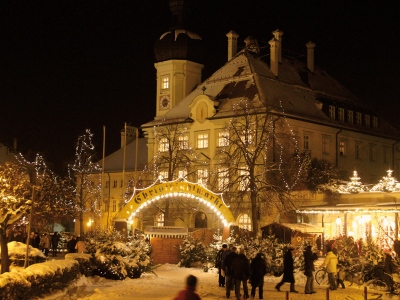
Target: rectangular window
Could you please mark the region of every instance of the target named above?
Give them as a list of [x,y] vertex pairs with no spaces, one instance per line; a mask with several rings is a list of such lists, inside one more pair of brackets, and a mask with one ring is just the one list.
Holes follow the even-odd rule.
[[339,152],[340,156],[345,156],[346,154],[346,142],[344,141],[339,141]]
[[349,110],[348,112],[347,110],[347,121],[349,124],[353,124],[354,123],[353,116],[353,111]]
[[109,181],[106,181],[105,188],[109,188]]
[[370,162],[375,162],[377,158],[377,154],[376,145],[374,144],[370,144],[369,147],[369,158]]
[[165,180],[168,180],[168,171],[160,171],[159,173],[159,177],[160,177]]
[[239,174],[240,178],[239,183],[240,184],[239,188],[242,192],[243,191],[249,190],[249,174],[248,170],[239,170]]
[[109,210],[109,200],[104,200],[104,212],[108,212]]
[[166,90],[169,89],[170,84],[169,77],[170,76],[162,76],[161,79],[161,88],[162,90]]
[[329,154],[330,152],[330,137],[328,136],[322,136],[322,153],[325,154]]
[[117,180],[114,180],[113,183],[113,188],[117,188],[118,184]]
[[197,135],[197,148],[200,149],[204,149],[208,148],[208,134],[206,133],[202,133]]
[[178,177],[181,178],[185,178],[187,175],[187,170],[179,170],[178,173]]
[[228,169],[224,168],[218,168],[218,190],[220,191],[224,191],[227,187],[229,183],[229,174]]
[[332,119],[336,119],[336,114],[335,107],[333,106],[329,106],[329,117]]
[[122,188],[124,183],[122,179],[120,182],[120,188],[121,186]]
[[360,112],[356,112],[356,124],[358,125],[362,125],[362,114]]
[[224,132],[219,132],[218,135],[218,147],[224,147],[229,145],[229,133],[226,131],[222,131]]
[[178,145],[179,150],[188,150],[189,148],[189,142],[188,144],[189,137],[187,136],[180,136],[178,137],[179,147]]
[[112,212],[116,212],[117,201],[114,199],[112,201]]
[[197,177],[198,181],[200,181],[204,184],[206,184],[208,181],[208,169],[204,168],[200,169],[198,169],[197,172]]
[[373,128],[378,128],[378,117],[375,117],[375,115],[372,119],[373,124]]
[[167,152],[169,150],[169,146],[168,139],[164,137],[160,139],[159,144],[159,152]]
[[359,142],[355,142],[355,159],[359,160],[360,158],[361,160],[361,143]]
[[364,115],[364,119],[365,125],[366,127],[370,127],[370,115]]
[[303,149],[305,150],[309,150],[309,144],[310,138],[308,134],[306,132],[303,137]]
[[345,110],[343,108],[339,108],[338,111],[338,113],[339,121],[344,122],[345,118]]

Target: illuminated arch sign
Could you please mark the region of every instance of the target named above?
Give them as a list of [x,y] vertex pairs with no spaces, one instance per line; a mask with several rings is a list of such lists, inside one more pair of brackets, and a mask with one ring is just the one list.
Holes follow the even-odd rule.
[[224,202],[221,195],[215,194],[200,184],[196,183],[192,183],[185,181],[173,181],[171,182],[163,182],[155,184],[134,194],[134,195],[119,213],[117,218],[124,218],[130,220],[135,217],[136,213],[143,209],[152,202],[167,198],[181,197],[185,197],[197,200],[203,203],[216,213],[224,224],[225,225],[235,221],[233,216],[229,208]]

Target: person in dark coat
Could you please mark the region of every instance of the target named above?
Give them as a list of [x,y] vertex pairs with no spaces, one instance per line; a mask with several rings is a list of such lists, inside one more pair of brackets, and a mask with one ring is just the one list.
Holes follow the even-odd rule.
[[318,257],[317,253],[313,253],[312,251],[312,247],[310,244],[303,253],[304,257],[304,273],[307,278],[305,288],[305,294],[311,294],[316,293],[313,286],[314,278],[313,272],[315,271],[314,262],[314,261],[318,259]]
[[230,298],[230,294],[231,290],[233,290],[234,283],[234,279],[232,270],[232,266],[234,259],[238,256],[236,247],[232,246],[228,255],[225,257],[224,262],[225,273],[226,285],[225,283],[226,291],[226,298]]
[[286,282],[290,283],[290,292],[297,293],[299,292],[295,289],[295,281],[293,273],[294,271],[294,261],[292,253],[295,247],[289,246],[284,256],[284,271],[282,280],[275,287],[276,290],[280,291],[280,287]]
[[263,299],[263,295],[264,277],[266,275],[267,271],[267,265],[262,253],[257,253],[256,257],[251,261],[250,268],[250,273],[251,275],[250,280],[252,288],[251,291],[251,296],[254,300],[256,289],[257,288],[258,288],[259,294],[259,299]]
[[384,268],[385,272],[382,277],[382,280],[385,282],[389,289],[392,294],[395,290],[394,285],[394,281],[392,275],[394,273],[398,273],[398,270],[399,266],[394,262],[390,251],[386,251],[385,253]]
[[55,231],[51,238],[51,244],[52,252],[52,256],[55,257],[57,256],[57,250],[60,238],[60,236],[57,231]]
[[250,276],[250,265],[249,261],[245,255],[244,252],[244,248],[240,248],[239,254],[237,255],[233,261],[232,266],[232,271],[235,282],[235,291],[236,299],[239,300],[241,299],[240,289],[242,283],[243,286],[244,296],[245,299],[249,298],[247,282]]
[[176,297],[175,296],[174,300],[201,300],[200,296],[195,292],[197,283],[197,277],[196,277],[193,275],[189,275],[186,280],[186,288],[180,291]]
[[225,274],[226,273],[222,272],[223,262],[223,255],[226,250],[227,252],[227,244],[223,244],[221,249],[217,252],[215,266],[218,270],[218,277],[219,287],[225,287]]
[[68,253],[75,253],[76,251],[76,247],[77,241],[76,236],[72,236],[68,241],[67,243],[67,247]]

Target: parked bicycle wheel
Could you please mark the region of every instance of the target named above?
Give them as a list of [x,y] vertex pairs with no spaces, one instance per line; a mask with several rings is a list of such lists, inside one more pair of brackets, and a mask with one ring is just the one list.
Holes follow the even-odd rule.
[[325,269],[320,269],[322,270],[318,270],[315,274],[315,280],[317,283],[318,284],[324,286],[328,286],[329,284],[328,274]]

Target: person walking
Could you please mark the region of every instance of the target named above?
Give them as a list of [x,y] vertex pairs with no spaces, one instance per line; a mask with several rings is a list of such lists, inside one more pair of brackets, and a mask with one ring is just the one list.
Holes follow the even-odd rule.
[[316,238],[316,243],[318,251],[318,255],[322,254],[321,253],[322,247],[322,239],[321,235],[318,235],[317,240]]
[[67,245],[68,254],[69,253],[75,253],[76,251],[76,247],[77,241],[76,236],[71,236],[70,240],[68,240]]
[[243,285],[243,291],[244,299],[248,299],[249,298],[248,287],[247,282],[250,275],[250,265],[249,261],[245,255],[244,252],[245,254],[244,248],[240,248],[239,253],[235,258],[233,261],[232,266],[232,271],[235,282],[235,295],[237,300],[241,300],[241,296],[240,291],[241,285]]
[[280,291],[280,287],[286,282],[290,283],[290,292],[294,293],[298,293],[298,292],[295,288],[295,281],[293,273],[294,271],[294,261],[292,252],[295,248],[291,246],[289,246],[284,256],[284,262],[283,260],[284,266],[284,271],[282,280],[275,287],[276,291]]
[[221,249],[217,252],[216,259],[215,267],[218,269],[218,279],[219,287],[225,287],[225,272],[222,271],[223,263],[223,255],[227,250],[227,244],[223,244]]
[[55,257],[57,257],[57,250],[60,238],[60,236],[56,230],[52,235],[51,240],[52,256]]
[[392,255],[390,251],[385,251],[384,268],[385,273],[383,274],[382,278],[388,287],[390,291],[391,294],[395,291],[394,286],[394,281],[392,275],[394,273],[398,273],[399,269],[399,267],[394,261],[392,257]]
[[175,300],[201,300],[200,296],[196,293],[197,279],[198,278],[193,275],[189,275],[186,280],[186,285],[185,289],[181,290],[178,294],[174,299]]
[[251,261],[250,266],[250,282],[252,287],[251,290],[251,299],[254,299],[256,290],[258,288],[259,295],[259,299],[263,299],[263,295],[264,277],[266,275],[267,271],[267,266],[266,262],[262,253],[257,253],[255,258]]
[[321,264],[321,268],[326,268],[326,270],[328,274],[328,278],[330,286],[330,290],[337,290],[337,282],[336,278],[338,259],[337,257],[333,252],[331,247],[327,248],[327,253],[324,261],[322,265]]
[[305,294],[311,294],[315,293],[313,284],[314,282],[314,276],[313,272],[315,271],[314,262],[314,261],[318,259],[318,257],[317,253],[313,253],[312,250],[312,246],[308,245],[303,253],[304,257],[304,273],[307,278],[305,288]]
[[50,245],[50,239],[48,234],[46,232],[42,237],[40,241],[40,245],[43,250],[44,253],[46,257],[48,257]]
[[85,244],[85,243],[82,238],[78,237],[77,240],[76,246],[75,246],[77,254],[78,253],[84,253],[86,251]]
[[237,247],[232,246],[228,255],[225,257],[224,262],[225,278],[226,282],[225,286],[226,290],[226,298],[230,298],[230,294],[233,289],[234,285],[234,279],[232,270],[232,266],[233,262],[238,255],[236,251],[237,251]]

